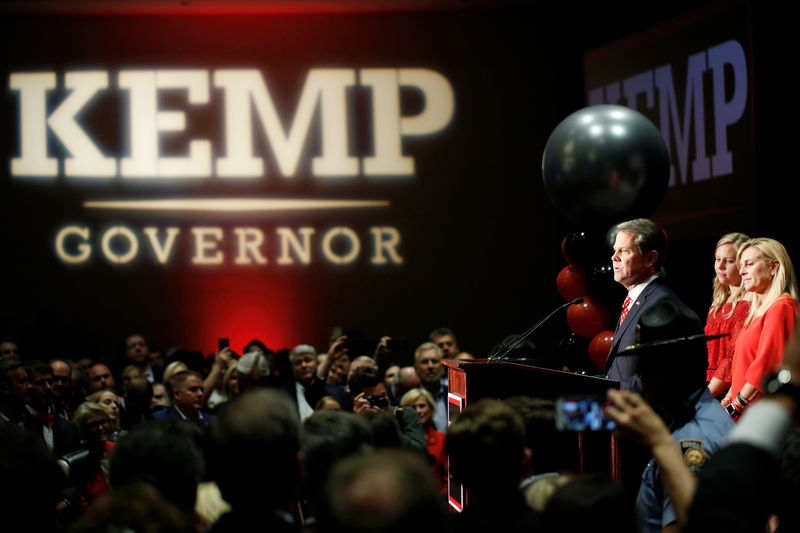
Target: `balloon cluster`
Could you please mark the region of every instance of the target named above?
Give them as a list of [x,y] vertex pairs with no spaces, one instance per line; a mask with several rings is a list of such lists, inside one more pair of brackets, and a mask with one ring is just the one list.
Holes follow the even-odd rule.
[[603,371],[613,338],[612,321],[617,318],[609,313],[609,309],[614,309],[624,296],[624,288],[613,279],[613,270],[610,260],[611,253],[604,236],[584,231],[575,231],[565,236],[562,241],[562,255],[567,263],[557,276],[556,283],[559,294],[568,301],[582,296],[583,302],[569,307],[567,313],[567,322],[572,332],[560,342],[559,351],[564,364],[574,370],[587,369],[590,363],[594,368]]
[[[624,288],[614,281],[611,257],[615,223],[632,218],[649,216],[662,200],[667,188],[669,175],[669,154],[658,128],[643,115],[626,107],[614,105],[600,105],[583,108],[564,119],[551,134],[544,151],[542,166],[545,189],[551,201],[565,217],[580,227],[592,227],[591,231],[574,231],[565,236],[562,242],[562,254],[567,264],[557,276],[558,293],[567,300],[583,297],[583,303],[568,307],[567,321],[572,332],[560,342],[559,351],[564,364],[573,370],[587,370],[590,364],[602,372],[613,338],[612,323],[618,318],[609,314],[609,309],[617,309],[625,294]],[[613,227],[608,233],[600,233],[595,229]]]

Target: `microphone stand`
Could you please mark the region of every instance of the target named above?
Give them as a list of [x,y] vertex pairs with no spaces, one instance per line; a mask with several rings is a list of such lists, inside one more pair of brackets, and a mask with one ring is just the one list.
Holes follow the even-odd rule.
[[579,297],[560,306],[544,318],[535,324],[514,341],[513,343],[500,353],[503,347],[499,349],[487,359],[487,362],[495,362],[503,360],[511,351],[515,349],[536,330],[561,310],[571,305],[576,305],[583,302],[583,298]]

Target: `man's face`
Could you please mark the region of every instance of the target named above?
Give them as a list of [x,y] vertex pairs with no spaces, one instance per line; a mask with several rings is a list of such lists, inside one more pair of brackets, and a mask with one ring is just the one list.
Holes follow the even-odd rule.
[[15,399],[20,404],[29,403],[29,391],[31,387],[31,384],[26,371],[23,367],[19,367],[10,371],[8,375],[8,389],[9,395]]
[[350,360],[345,357],[338,360],[332,364],[329,370],[327,381],[330,384],[342,384],[348,371],[349,361]]
[[72,372],[70,366],[64,361],[57,360],[51,363],[51,366],[53,378],[53,394],[58,400],[68,395],[72,386]]
[[149,351],[145,339],[139,335],[132,335],[126,339],[126,358],[137,364],[145,363],[149,362]]
[[644,257],[635,242],[635,235],[625,231],[619,231],[616,237],[614,245],[614,253],[612,257],[612,264],[614,272],[614,279],[629,290],[635,286],[647,280],[652,275],[656,252],[651,251]]
[[29,394],[30,404],[40,411],[49,406],[53,400],[53,374],[49,373],[35,373],[31,376]]
[[88,381],[89,387],[92,392],[107,388],[114,388],[115,384],[114,379],[108,367],[102,364],[96,364],[89,368],[88,377]]
[[173,397],[175,405],[185,414],[195,414],[203,407],[203,398],[204,388],[203,381],[196,376],[188,376],[183,383],[183,384],[173,390]]
[[393,365],[385,370],[384,375],[384,383],[386,387],[391,386],[397,379],[401,368],[397,365]]
[[309,353],[299,354],[294,356],[292,363],[292,367],[294,379],[299,382],[305,382],[311,379],[313,376],[317,366],[313,356]]
[[458,355],[459,351],[458,347],[452,335],[446,334],[448,335],[441,335],[434,337],[433,342],[440,347],[443,353],[443,358],[454,358]]
[[441,359],[438,353],[435,349],[430,349],[420,352],[418,360],[415,365],[415,369],[420,379],[424,383],[434,383],[439,381],[443,375],[443,367],[441,363]]
[[76,361],[77,364],[84,373],[88,375],[89,370],[94,363],[90,358],[86,357],[82,357]]
[[162,369],[166,366],[166,359],[162,351],[159,350],[149,353],[149,359],[151,367],[155,368]]
[[20,358],[19,350],[17,344],[11,341],[5,341],[0,344],[0,355],[4,358]]

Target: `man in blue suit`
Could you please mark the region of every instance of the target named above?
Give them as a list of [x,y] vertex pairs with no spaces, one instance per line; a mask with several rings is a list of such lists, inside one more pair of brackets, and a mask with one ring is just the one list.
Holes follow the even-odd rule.
[[665,300],[680,302],[678,296],[670,289],[659,275],[667,250],[667,239],[664,230],[649,219],[636,219],[618,224],[612,259],[615,281],[623,285],[628,291],[615,331],[612,344],[606,364],[606,373],[610,379],[619,381],[622,389],[641,391],[640,379],[636,372],[638,356],[617,357],[625,348],[636,343],[636,326],[643,312],[657,302]]
[[173,405],[168,408],[153,413],[153,419],[174,418],[182,419],[195,424],[202,430],[214,416],[201,411],[203,404],[204,382],[201,374],[188,370],[174,374],[169,381]]

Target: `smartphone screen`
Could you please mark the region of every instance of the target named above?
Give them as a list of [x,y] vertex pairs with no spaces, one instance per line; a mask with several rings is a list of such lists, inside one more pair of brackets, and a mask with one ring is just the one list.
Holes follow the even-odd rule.
[[227,338],[219,338],[218,341],[218,351],[223,349],[229,347],[229,339]]
[[616,428],[616,423],[605,416],[605,410],[608,404],[606,398],[594,397],[561,397],[556,400],[556,429],[563,431],[595,431],[610,430]]

